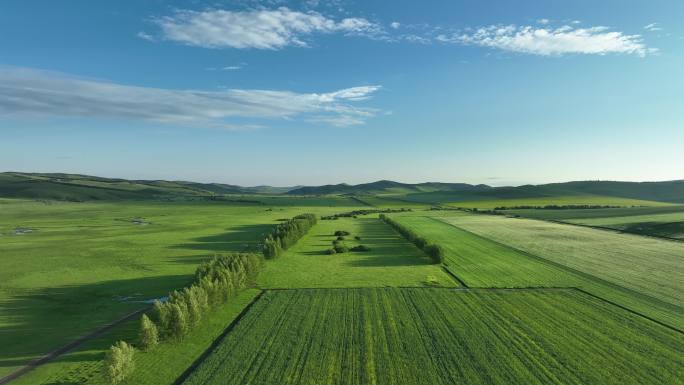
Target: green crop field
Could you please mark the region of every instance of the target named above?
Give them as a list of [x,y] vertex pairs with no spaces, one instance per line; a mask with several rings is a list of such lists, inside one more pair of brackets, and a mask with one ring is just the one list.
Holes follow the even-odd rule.
[[646,207],[598,209],[542,210],[529,209],[521,210],[505,210],[506,213],[529,218],[559,221],[576,224],[612,229],[624,232],[646,235],[678,239],[684,239],[684,206]]
[[624,206],[628,207],[633,206],[665,206],[665,203],[635,199],[614,197],[598,196],[551,196],[549,197],[517,198],[507,199],[488,199],[469,201],[444,201],[448,206],[468,208],[487,209],[492,209],[499,207],[532,206],[561,205],[596,205],[619,206]]
[[188,385],[211,384],[571,384],[682,384],[681,372],[684,367],[684,336],[573,290],[491,291],[457,291],[446,289],[380,289],[328,289],[272,291],[265,294],[238,325],[184,383]]
[[[338,212],[359,207],[327,207],[330,202],[352,202],[338,198],[305,200],[285,197],[277,201],[285,206],[271,206],[205,202],[189,203],[121,202],[91,203],[40,202],[5,200],[0,205],[0,302],[0,348],[0,377],[32,359],[145,305],[140,302],[164,295],[169,291],[185,285],[200,262],[216,253],[254,248],[278,220],[312,210],[322,213]],[[309,207],[291,206],[292,202],[304,203]]]
[[680,307],[684,306],[684,299],[681,294],[684,290],[684,244],[670,241],[581,227],[534,220],[485,215],[468,215],[464,216],[443,217],[443,220],[479,235],[568,267]]
[[[405,240],[390,227],[378,219],[376,214],[357,218],[343,218],[336,220],[322,220],[302,239],[282,256],[274,260],[267,261],[266,265],[258,280],[259,286],[265,288],[347,287],[380,286],[420,286],[430,284],[444,286],[454,286],[456,282],[420,250]],[[351,247],[361,244],[371,248],[365,252],[351,252],[329,255],[324,252],[332,246],[332,241],[336,239],[333,234],[338,230],[348,231],[350,235],[345,237],[344,243]],[[362,239],[356,240],[356,235]]]
[[[576,287],[678,328],[684,329],[684,312],[681,307],[671,304],[619,285],[608,282],[585,272],[567,268],[552,261],[537,257],[479,235],[464,230],[435,218],[413,215],[397,215],[392,217],[445,249],[445,264],[448,269],[470,287],[487,287],[510,288],[533,287]],[[450,219],[454,218],[452,213]]]

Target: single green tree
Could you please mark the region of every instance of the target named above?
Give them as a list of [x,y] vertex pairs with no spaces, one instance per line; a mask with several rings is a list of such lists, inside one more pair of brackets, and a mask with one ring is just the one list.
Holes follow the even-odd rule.
[[146,314],[143,314],[141,318],[140,333],[139,332],[140,346],[145,350],[147,350],[158,344],[159,340],[159,335],[157,327],[154,322],[150,320]]
[[124,380],[133,371],[135,366],[134,361],[134,357],[135,349],[127,343],[123,341],[120,341],[111,346],[105,358],[104,365],[104,374],[107,381],[111,384],[117,384]]
[[179,304],[175,303],[171,305],[171,309],[170,326],[171,335],[177,339],[181,339],[186,333],[188,329],[188,325],[187,320],[186,313]]

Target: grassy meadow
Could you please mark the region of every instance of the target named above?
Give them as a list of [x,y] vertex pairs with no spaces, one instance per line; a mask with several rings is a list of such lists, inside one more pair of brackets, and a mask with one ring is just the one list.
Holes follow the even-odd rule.
[[446,289],[415,289],[378,288],[374,289],[328,289],[267,291],[238,325],[183,384],[408,384],[579,384],[616,385],[653,383],[682,384],[681,370],[684,365],[684,337],[634,315],[572,290],[504,291],[457,291]]
[[[343,218],[336,220],[322,220],[302,239],[282,256],[267,262],[258,279],[258,285],[263,288],[353,287],[384,286],[419,286],[428,285],[453,286],[457,283],[420,250],[404,239],[375,215],[356,218]],[[329,255],[325,252],[332,247],[332,241],[338,238],[333,234],[339,230],[350,232],[343,242],[350,248],[359,245],[366,245],[371,250],[363,252],[349,252]]]
[[348,209],[329,203],[354,203],[345,199],[332,198],[307,200],[287,197],[277,200],[282,206],[201,202],[186,203],[130,202],[85,203],[19,201],[7,200],[0,203],[0,264],[0,337],[0,377],[32,359],[132,311],[148,305],[143,302],[163,295],[171,290],[186,285],[200,262],[220,252],[253,250],[264,236],[278,221],[311,210],[321,213],[330,213]]

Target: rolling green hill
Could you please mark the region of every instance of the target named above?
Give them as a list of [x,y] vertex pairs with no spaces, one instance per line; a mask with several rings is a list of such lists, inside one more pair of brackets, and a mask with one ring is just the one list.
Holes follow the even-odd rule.
[[[448,183],[430,182],[413,184],[382,180],[376,182],[353,185],[343,183],[334,185],[282,187],[263,186],[245,187],[229,184],[155,180],[132,180],[60,173],[28,173],[6,172],[0,174],[0,197],[78,201],[105,200],[167,200],[190,199],[251,199],[242,195],[282,195],[296,197],[318,195],[380,196],[406,202],[416,202],[426,204],[510,200],[516,200],[523,204],[538,201],[542,204],[554,204],[557,199],[562,204],[608,204],[612,201],[598,198],[621,198],[625,201],[616,200],[616,205],[639,205],[638,201],[655,201],[673,203],[684,203],[684,181],[644,182],[581,181],[551,184],[495,187],[462,183]],[[634,199],[634,203],[624,203]]]
[[71,201],[114,200],[170,200],[184,198],[214,198],[227,195],[262,194],[282,194],[292,189],[267,186],[246,187],[217,183],[204,183],[180,181],[148,180],[130,180],[73,174],[53,173],[28,173],[6,172],[0,174],[0,197],[40,199]]

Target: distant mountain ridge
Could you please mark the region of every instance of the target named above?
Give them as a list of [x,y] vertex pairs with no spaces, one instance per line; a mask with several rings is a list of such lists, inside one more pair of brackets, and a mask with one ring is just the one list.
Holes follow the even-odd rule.
[[474,185],[463,183],[454,183],[428,182],[413,184],[403,183],[387,180],[381,180],[374,182],[352,185],[344,183],[332,185],[314,186],[309,186],[292,189],[286,193],[290,195],[314,195],[337,194],[368,194],[391,193],[418,193],[440,191],[462,191],[485,190],[493,188],[486,185]]
[[99,200],[141,200],[193,198],[204,199],[238,199],[242,195],[289,195],[294,196],[317,195],[389,195],[408,200],[428,203],[439,202],[496,199],[508,199],[588,195],[606,196],[676,203],[684,203],[684,180],[653,182],[581,181],[535,185],[496,187],[480,184],[429,182],[411,184],[387,180],[351,185],[346,183],[317,186],[276,187],[266,186],[244,187],[230,184],[156,180],[131,180],[74,174],[5,172],[0,174],[0,197],[78,201]]

